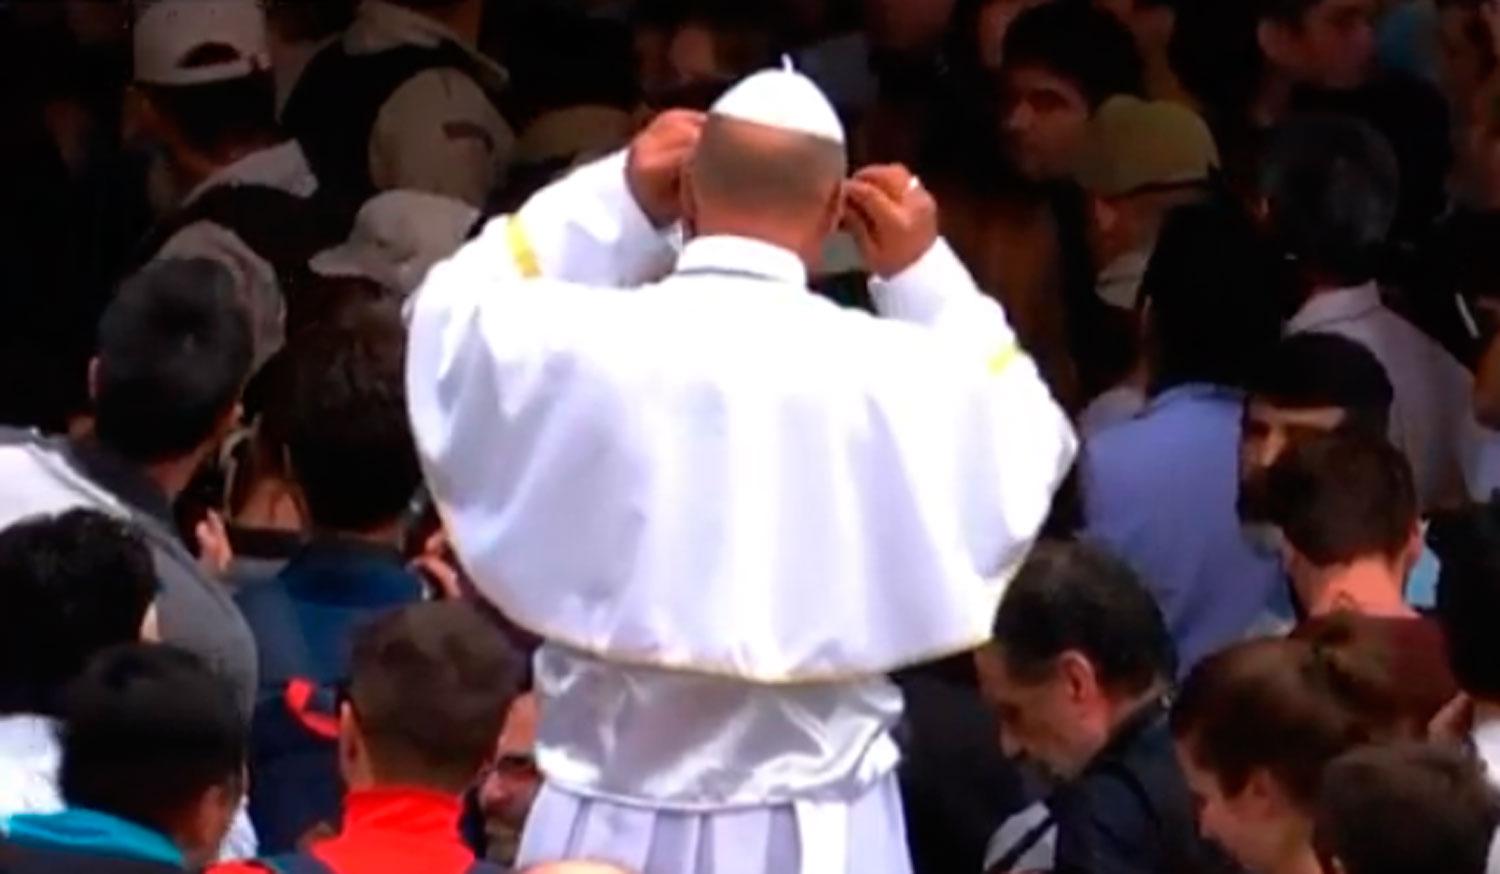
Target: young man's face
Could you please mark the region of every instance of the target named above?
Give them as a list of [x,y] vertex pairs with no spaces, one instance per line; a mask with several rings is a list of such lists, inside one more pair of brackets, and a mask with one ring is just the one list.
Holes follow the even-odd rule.
[[1257,872],[1273,870],[1276,861],[1282,854],[1275,845],[1274,837],[1279,836],[1279,830],[1268,828],[1264,815],[1266,806],[1249,787],[1235,795],[1226,794],[1217,775],[1197,764],[1188,743],[1179,740],[1176,746],[1178,760],[1193,799],[1200,834],[1218,845],[1248,870]]
[[1009,150],[1018,170],[1027,178],[1036,181],[1056,180],[1071,175],[1077,151],[1085,135],[1090,116],[1090,106],[1084,94],[1069,80],[1039,67],[1018,67],[1007,71],[1005,78],[1004,136]]
[[1262,504],[1266,472],[1289,447],[1322,434],[1329,433],[1342,426],[1347,419],[1347,411],[1340,407],[1323,407],[1298,409],[1277,407],[1261,398],[1251,397],[1246,403],[1242,421],[1239,470],[1240,474],[1240,509],[1242,517],[1259,518],[1257,508]]
[[1358,87],[1368,79],[1374,65],[1376,0],[1323,0],[1305,12],[1300,22],[1295,25],[1272,21],[1262,24],[1262,45],[1272,63],[1300,83],[1333,90],[1346,90]]

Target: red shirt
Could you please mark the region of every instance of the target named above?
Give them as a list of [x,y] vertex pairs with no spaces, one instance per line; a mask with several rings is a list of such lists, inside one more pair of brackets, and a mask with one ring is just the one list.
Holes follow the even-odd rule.
[[[314,844],[310,853],[338,874],[409,874],[415,870],[430,874],[464,874],[476,860],[460,836],[458,825],[461,813],[461,799],[429,790],[410,788],[380,788],[350,793],[345,799],[344,830],[336,837]],[[265,874],[265,869],[251,862],[233,862],[214,867],[211,874]]]

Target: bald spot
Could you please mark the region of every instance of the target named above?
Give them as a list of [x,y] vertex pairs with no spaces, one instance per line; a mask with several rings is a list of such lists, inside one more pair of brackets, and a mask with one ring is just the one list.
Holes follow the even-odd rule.
[[832,200],[847,174],[848,162],[843,144],[810,135],[712,114],[706,124],[692,164],[692,182],[700,205],[743,214],[800,214],[820,211]]

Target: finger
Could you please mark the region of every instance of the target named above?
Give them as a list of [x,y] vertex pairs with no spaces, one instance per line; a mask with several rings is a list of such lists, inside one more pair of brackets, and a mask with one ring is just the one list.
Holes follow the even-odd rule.
[[900,224],[904,217],[898,200],[887,192],[883,187],[860,180],[851,180],[846,187],[851,202],[863,212],[870,223],[877,231],[883,227]]
[[901,199],[909,191],[911,180],[915,177],[902,165],[877,165],[862,169],[854,178],[878,187],[893,199]]

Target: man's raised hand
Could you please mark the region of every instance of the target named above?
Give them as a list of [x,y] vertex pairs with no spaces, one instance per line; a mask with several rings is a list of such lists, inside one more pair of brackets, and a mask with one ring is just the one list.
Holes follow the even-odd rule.
[[846,210],[845,226],[855,237],[865,261],[877,276],[889,279],[910,267],[932,247],[938,238],[938,211],[936,201],[904,166],[896,165],[880,165],[861,169],[845,184]]
[[639,133],[631,144],[627,166],[627,179],[632,196],[654,225],[660,228],[671,224],[681,217],[681,184],[683,171],[696,149],[707,116],[703,113],[685,110],[670,110],[658,115]]

